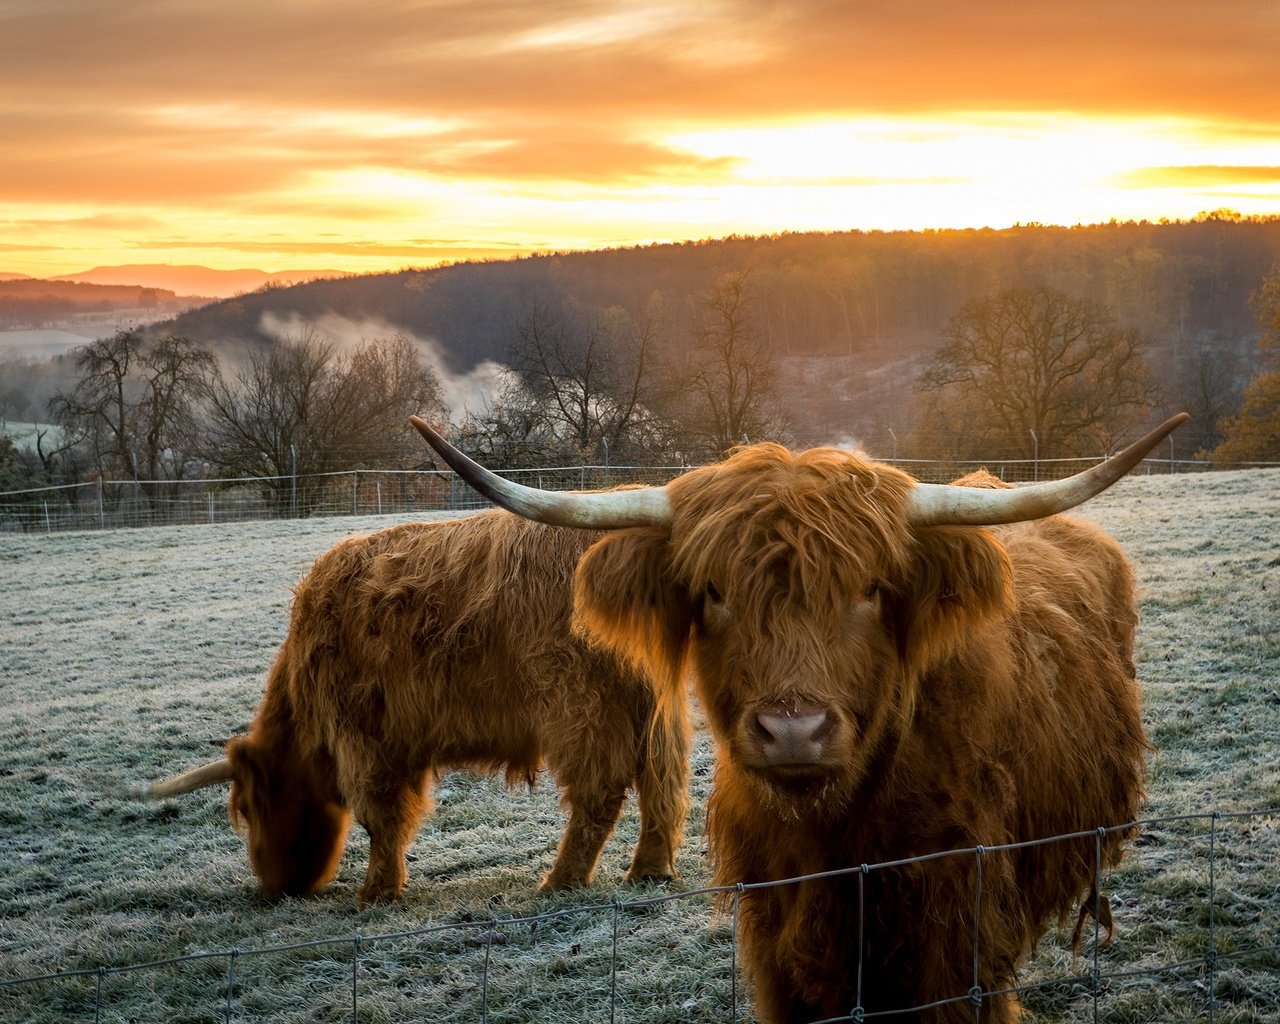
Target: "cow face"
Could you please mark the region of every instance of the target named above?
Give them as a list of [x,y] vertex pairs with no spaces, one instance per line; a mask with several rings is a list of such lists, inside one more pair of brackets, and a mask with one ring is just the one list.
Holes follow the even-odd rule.
[[592,547],[578,568],[576,618],[589,633],[645,666],[675,700],[689,669],[722,755],[767,797],[794,808],[815,804],[843,808],[866,776],[893,724],[909,719],[923,670],[947,654],[959,637],[1008,605],[1009,565],[1002,548],[984,531],[968,528],[910,528],[902,515],[906,477],[833,450],[796,456],[781,449],[753,449],[718,466],[690,473],[669,485],[674,513],[670,526],[617,531]]
[[234,771],[228,809],[233,824],[245,837],[251,867],[258,878],[263,895],[269,899],[312,894],[327,886],[336,874],[350,822],[350,814],[335,802],[319,797],[297,766],[254,745],[250,739],[242,737],[230,740],[226,750]]

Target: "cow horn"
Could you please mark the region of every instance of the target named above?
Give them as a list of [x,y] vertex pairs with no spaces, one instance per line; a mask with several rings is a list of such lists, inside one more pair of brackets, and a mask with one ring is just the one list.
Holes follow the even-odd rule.
[[476,463],[450,444],[424,420],[412,415],[409,421],[453,470],[479,492],[500,506],[525,518],[550,525],[592,529],[611,529],[649,525],[664,525],[671,520],[671,507],[665,488],[653,487],[587,493],[547,491],[518,484],[503,478]]
[[230,761],[226,758],[222,758],[161,781],[142,786],[128,794],[138,799],[147,800],[157,800],[186,793],[198,789],[229,781],[234,777],[234,771]]
[[946,485],[918,484],[913,488],[907,513],[908,521],[915,526],[962,525],[982,526],[1033,520],[1071,509],[1103,491],[1137,466],[1153,447],[1191,417],[1186,413],[1181,413],[1168,420],[1136,442],[1101,464],[1066,479],[1010,489],[991,489]]

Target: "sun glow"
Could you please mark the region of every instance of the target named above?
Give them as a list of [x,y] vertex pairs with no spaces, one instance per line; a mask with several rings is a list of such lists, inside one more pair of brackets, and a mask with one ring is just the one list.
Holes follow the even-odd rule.
[[0,34],[0,272],[52,277],[99,265],[200,262],[219,269],[316,267],[365,272],[508,254],[799,231],[896,230],[1193,218],[1208,210],[1280,216],[1280,129],[1274,4],[1232,0],[1210,5],[952,4],[761,4],[738,0],[575,0],[537,4],[260,2],[77,4],[75,18],[48,0],[15,0],[5,5]]
[[[566,160],[564,175],[513,176],[503,134],[465,130],[460,122],[317,110],[277,131],[273,120],[290,121],[284,113],[211,106],[167,106],[149,112],[157,124],[191,123],[227,140],[218,158],[246,165],[275,154],[284,160],[276,176],[227,193],[216,206],[161,194],[113,204],[109,213],[89,205],[0,205],[0,226],[9,221],[10,253],[25,251],[25,269],[45,276],[103,263],[200,261],[215,268],[267,263],[272,268],[315,262],[354,272],[537,252],[788,231],[999,227],[1030,222],[1068,224],[1188,217],[1223,207],[1263,215],[1280,210],[1280,141],[1185,120],[1094,118],[1064,114],[974,114],[927,118],[853,118],[778,124],[636,129],[632,142],[660,159],[643,175],[626,170],[582,181]],[[40,267],[68,250],[89,253],[74,266]],[[206,179],[217,180],[218,166],[201,170]],[[102,246],[103,235],[119,240],[113,250]],[[412,157],[430,151],[430,164]]]
[[[1193,187],[1176,169],[1205,163],[1211,151],[1218,163],[1280,166],[1280,143],[1269,140],[1238,140],[1226,147],[1203,125],[1172,120],[1097,119],[1070,116],[978,114],[963,118],[854,120],[781,126],[691,131],[665,137],[664,143],[704,158],[726,161],[731,169],[719,187],[721,213],[766,229],[769,223],[811,228],[905,228],[995,226],[1032,221],[1069,224],[1104,220],[1191,216],[1230,198],[1243,213],[1273,211],[1280,194],[1280,180],[1252,182],[1243,193],[1238,184],[1225,185],[1219,198],[1212,187]],[[1224,184],[1232,179],[1229,165],[1218,176]],[[1141,194],[1135,184],[1141,178],[1148,193]]]

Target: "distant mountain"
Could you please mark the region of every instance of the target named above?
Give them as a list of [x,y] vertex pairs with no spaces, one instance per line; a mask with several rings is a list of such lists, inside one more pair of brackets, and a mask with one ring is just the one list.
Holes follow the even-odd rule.
[[317,279],[344,276],[344,272],[333,270],[291,270],[272,273],[254,269],[218,270],[196,265],[137,264],[131,265],[97,267],[84,272],[59,276],[59,280],[106,285],[138,285],[169,290],[179,295],[225,298],[254,291],[266,285],[292,285]]
[[0,281],[23,280],[30,280],[29,275],[14,273],[0,271]]

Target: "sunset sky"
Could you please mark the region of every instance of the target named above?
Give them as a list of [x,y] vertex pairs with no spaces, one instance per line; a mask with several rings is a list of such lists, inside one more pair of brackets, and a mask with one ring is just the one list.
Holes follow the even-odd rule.
[[838,2],[525,0],[3,0],[0,4],[0,271],[48,276],[119,263],[195,263],[217,268],[380,270],[477,257],[786,231],[984,226],[1190,217],[1217,208],[1280,215],[1280,4],[1273,0],[1081,0],[1073,4],[1025,0],[845,0]]

